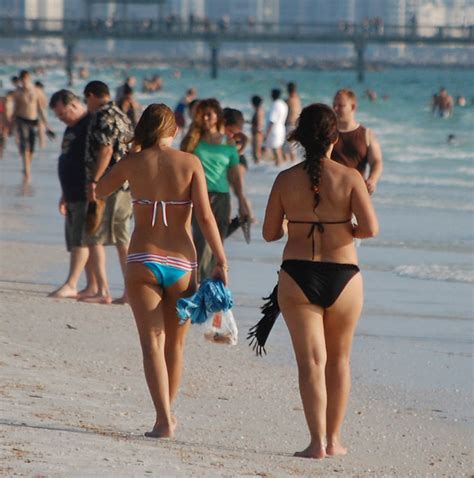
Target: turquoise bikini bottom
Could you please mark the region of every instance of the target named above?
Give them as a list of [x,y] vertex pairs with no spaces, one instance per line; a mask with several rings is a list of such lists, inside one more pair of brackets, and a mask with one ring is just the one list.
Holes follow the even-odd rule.
[[127,255],[127,263],[140,263],[146,266],[153,274],[156,279],[158,285],[166,288],[174,284],[187,273],[192,271],[197,268],[197,263],[184,259],[171,256],[163,256],[146,253],[135,253]]

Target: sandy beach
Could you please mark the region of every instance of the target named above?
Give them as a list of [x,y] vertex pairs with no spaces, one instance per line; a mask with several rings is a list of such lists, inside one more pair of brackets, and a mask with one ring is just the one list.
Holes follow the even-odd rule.
[[[389,91],[393,100],[373,104],[361,99],[360,120],[374,128],[382,143],[386,168],[373,200],[381,223],[381,235],[358,248],[365,286],[365,306],[355,335],[352,359],[352,390],[342,436],[349,455],[317,461],[292,457],[293,453],[306,447],[309,439],[297,384],[297,372],[289,337],[283,320],[279,318],[267,344],[268,356],[256,357],[245,341],[246,331],[260,319],[259,307],[275,283],[283,242],[264,244],[260,229],[268,193],[278,170],[269,164],[251,165],[245,181],[259,223],[252,227],[252,244],[246,245],[239,230],[226,242],[235,315],[240,334],[238,346],[232,347],[205,342],[202,329],[193,325],[187,342],[183,383],[174,410],[179,422],[174,441],[144,438],[154,423],[154,412],[143,374],[139,340],[129,306],[102,306],[47,298],[47,294],[64,282],[69,260],[64,243],[64,223],[57,210],[60,191],[56,168],[63,126],[51,119],[59,138],[47,144],[34,160],[32,187],[21,187],[18,154],[14,142],[9,140],[0,171],[0,476],[51,477],[158,477],[162,478],[253,477],[474,477],[473,442],[473,261],[473,216],[472,109],[458,110],[452,121],[437,121],[428,112],[429,92],[443,84],[470,97],[471,72],[382,71],[371,76],[380,94]],[[184,71],[181,82],[172,80],[169,70],[167,88],[158,99],[174,106],[189,85],[197,86],[200,96],[218,95],[226,106],[239,107],[250,117],[249,95],[267,95],[278,77],[281,84],[296,77],[306,104],[314,100],[330,102],[335,89],[352,82],[352,72],[224,72],[217,83],[192,71]],[[107,270],[114,298],[122,293],[122,279],[114,248],[107,248]],[[48,95],[64,85],[63,71],[51,70],[46,77]],[[116,87],[124,72],[104,68],[91,73]],[[446,145],[445,137],[455,130],[458,144]],[[138,94],[144,105],[158,97]],[[3,73],[4,85],[14,68]],[[138,70],[139,77],[153,72]],[[83,85],[74,87],[79,95]]]
[[[395,386],[372,385],[366,377],[375,371],[383,358],[383,350],[367,337],[357,336],[353,370],[353,388],[345,428],[345,439],[350,454],[343,458],[328,458],[319,461],[293,458],[292,453],[307,446],[308,438],[297,386],[295,365],[278,358],[288,354],[288,344],[271,343],[268,358],[256,358],[242,338],[257,316],[258,296],[253,303],[237,294],[234,312],[241,331],[239,345],[230,347],[205,342],[198,326],[192,328],[187,346],[185,376],[175,410],[179,423],[175,441],[144,439],[143,434],[153,424],[154,414],[143,376],[138,338],[128,306],[101,306],[78,303],[73,300],[53,300],[46,297],[52,286],[41,280],[46,258],[60,266],[65,260],[64,249],[58,246],[4,242],[1,246],[1,330],[0,365],[2,373],[0,434],[1,438],[0,473],[7,476],[63,477],[68,476],[250,477],[371,476],[456,477],[472,475],[472,429],[468,421],[453,417],[448,408],[434,408],[437,400],[449,408],[450,397],[419,396]],[[358,354],[370,354],[371,370],[363,368],[364,358]]]

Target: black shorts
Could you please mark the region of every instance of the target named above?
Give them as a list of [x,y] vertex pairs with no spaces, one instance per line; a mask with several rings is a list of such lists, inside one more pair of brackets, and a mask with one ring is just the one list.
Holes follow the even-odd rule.
[[65,233],[66,245],[69,253],[74,248],[87,246],[85,242],[85,226],[87,206],[87,201],[79,201],[77,202],[67,203],[66,208]]
[[33,153],[34,151],[35,143],[37,132],[38,120],[33,120],[17,117],[16,119],[16,123],[19,141],[20,152],[23,153],[27,150]]

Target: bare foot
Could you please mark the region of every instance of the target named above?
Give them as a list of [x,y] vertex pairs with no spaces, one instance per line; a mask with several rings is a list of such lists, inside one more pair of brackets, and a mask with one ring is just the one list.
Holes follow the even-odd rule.
[[149,432],[145,432],[145,437],[166,439],[167,438],[174,438],[174,434],[177,424],[176,418],[172,415],[170,425],[161,425],[155,424],[153,430]]
[[112,301],[113,304],[124,305],[128,304],[128,299],[126,295],[125,294],[121,297],[117,298],[113,300]]
[[91,288],[85,287],[87,288],[83,289],[77,293],[77,298],[79,299],[83,299],[89,297],[93,297],[97,295],[97,290]]
[[320,459],[324,458],[326,455],[325,447],[319,444],[314,444],[310,443],[310,445],[304,450],[300,452],[295,452],[294,455],[296,457]]
[[78,294],[76,288],[69,286],[67,283],[65,284],[59,288],[48,294],[48,297],[55,298],[77,298]]
[[347,454],[347,448],[343,447],[339,442],[334,442],[332,443],[327,445],[326,450],[326,454],[329,456],[343,456]]
[[90,297],[78,298],[78,301],[95,304],[110,304],[112,303],[112,299],[110,295],[103,295],[97,294],[97,295]]

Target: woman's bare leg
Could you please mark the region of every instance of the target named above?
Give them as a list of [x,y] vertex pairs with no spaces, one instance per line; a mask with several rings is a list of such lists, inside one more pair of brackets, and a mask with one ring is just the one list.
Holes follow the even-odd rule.
[[362,276],[357,273],[351,280],[336,301],[334,305],[327,309],[324,318],[324,328],[327,354],[326,375],[326,385],[328,402],[327,409],[327,446],[326,451],[328,455],[344,455],[348,452],[341,442],[341,429],[346,411],[349,395],[351,382],[350,373],[350,356],[353,337],[356,325],[361,313],[363,302],[363,289]]
[[157,286],[153,274],[141,264],[128,264],[126,275],[126,286],[130,305],[133,311],[140,339],[143,357],[144,370],[147,383],[156,410],[156,420],[152,431],[145,435],[157,438],[173,438],[175,425],[172,420],[170,408],[168,373],[165,358],[165,331],[162,302],[162,288]]
[[295,453],[295,456],[313,458],[321,458],[325,457],[326,415],[326,407],[327,401],[325,379],[326,354],[323,321],[323,309],[310,303],[299,287],[287,273],[282,270],[279,275],[278,298],[279,304],[290,333],[298,366],[299,380],[299,386],[305,415],[311,437],[311,442],[305,450]]
[[168,372],[170,404],[172,405],[176,397],[181,382],[183,366],[185,341],[190,325],[190,320],[187,320],[183,325],[179,325],[179,319],[176,313],[176,303],[179,298],[191,296],[196,291],[196,272],[185,276],[175,284],[167,289],[163,301],[163,311],[166,335],[165,348],[165,358]]

